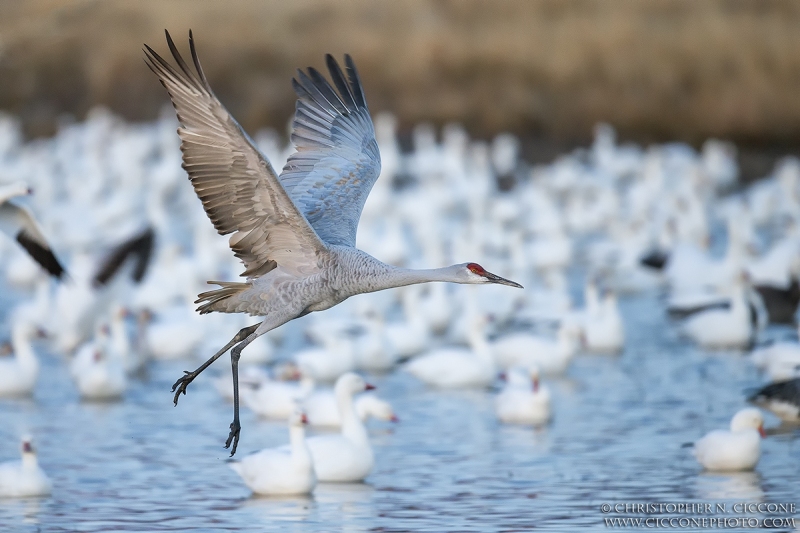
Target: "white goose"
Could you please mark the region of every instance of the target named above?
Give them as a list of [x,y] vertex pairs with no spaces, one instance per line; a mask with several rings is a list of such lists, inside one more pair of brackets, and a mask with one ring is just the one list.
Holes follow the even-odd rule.
[[426,298],[421,301],[419,310],[425,318],[431,331],[436,334],[442,334],[448,329],[453,313],[453,307],[452,303],[448,297],[448,287],[444,284],[431,284]]
[[254,493],[264,495],[297,495],[310,493],[316,485],[317,480],[310,452],[306,442],[304,425],[307,421],[306,414],[296,409],[289,418],[290,443],[288,447],[271,448],[246,456],[239,462],[230,463],[230,467],[237,473]]
[[[309,425],[336,428],[341,427],[341,417],[334,392],[329,390],[314,391],[304,402],[303,406],[308,418]],[[364,422],[371,417],[379,420],[395,422],[399,421],[390,403],[371,394],[361,394],[354,400],[354,408],[359,419]]]
[[108,333],[108,327],[101,328],[102,335],[81,348],[72,363],[70,369],[82,400],[101,401],[113,400],[121,398],[127,389],[128,383],[124,363],[114,353],[110,351]]
[[603,297],[600,307],[596,316],[588,316],[584,324],[584,338],[586,347],[589,351],[597,353],[618,353],[624,348],[624,327],[621,315],[618,308],[616,295],[611,291]]
[[262,381],[256,389],[242,388],[240,392],[243,403],[255,413],[265,418],[283,420],[287,419],[300,403],[313,391],[315,384],[313,379],[304,374],[299,383],[295,382],[268,380]]
[[560,326],[555,340],[524,332],[513,333],[499,339],[493,343],[492,348],[497,363],[504,368],[519,366],[529,367],[536,366],[542,373],[550,375],[562,374],[567,368],[580,347],[581,333],[580,326],[564,322]]
[[31,339],[36,333],[36,328],[28,321],[21,319],[17,319],[12,326],[12,348],[16,357],[5,359],[0,359],[0,396],[23,396],[32,394],[39,374],[39,362],[31,344]]
[[405,358],[413,356],[421,352],[428,346],[430,338],[430,332],[424,316],[420,312],[419,304],[420,290],[419,286],[410,286],[403,289],[402,296],[402,304],[405,320],[400,322],[386,324],[385,331],[390,343],[398,357]]
[[363,326],[365,331],[355,339],[354,345],[356,364],[359,369],[371,371],[384,372],[392,369],[399,359],[398,355],[386,334],[385,323],[380,315],[364,317]]
[[303,375],[322,382],[332,382],[344,373],[354,370],[356,364],[356,360],[352,342],[343,335],[329,334],[324,334],[324,346],[308,348],[294,354],[294,358]]
[[145,335],[147,348],[151,357],[158,360],[167,360],[183,358],[191,356],[203,341],[205,330],[208,326],[208,321],[204,322],[188,305],[181,303],[160,311],[152,322],[148,324]]
[[356,413],[353,402],[353,395],[374,388],[357,375],[352,373],[346,373],[338,379],[335,388],[335,394],[342,421],[341,434],[317,436],[307,439],[318,480],[324,482],[356,482],[361,481],[370,474],[374,465],[374,456],[366,429]]
[[115,358],[123,363],[123,367],[128,375],[132,375],[142,371],[147,361],[147,353],[139,346],[132,342],[127,328],[126,319],[131,315],[127,309],[117,305],[111,312],[110,329],[109,348]]
[[529,369],[513,368],[507,373],[507,384],[504,388],[495,398],[495,411],[499,420],[504,423],[539,426],[549,422],[551,415],[550,400],[551,396],[548,388],[540,385],[538,368],[533,367]]
[[744,280],[739,277],[734,285],[730,309],[710,309],[691,316],[684,324],[683,331],[690,338],[704,348],[744,348],[748,346],[751,340],[753,333],[749,306],[746,299]]
[[707,470],[718,471],[733,471],[752,470],[756,465],[760,457],[760,439],[766,436],[763,426],[763,417],[760,411],[754,408],[748,408],[738,411],[731,421],[730,430],[715,430],[709,433],[695,443],[693,453],[698,462]]
[[[239,380],[241,389],[247,389],[249,388],[256,389],[262,384],[271,380],[270,373],[266,370],[259,366],[253,365],[245,365],[240,368],[239,373]],[[233,388],[231,376],[231,372],[223,372],[214,380],[214,386],[222,397],[230,401],[234,400]]]
[[0,463],[0,498],[18,498],[44,496],[49,495],[52,489],[51,481],[39,465],[31,438],[26,436],[22,440],[21,448],[22,456],[21,461],[13,461]]
[[481,388],[490,386],[495,380],[497,373],[494,357],[490,346],[485,336],[485,329],[488,319],[483,315],[476,315],[469,333],[470,341],[470,348],[455,347],[437,348],[410,361],[404,369],[426,384],[441,388]]
[[796,377],[800,377],[800,344],[796,342],[778,342],[769,346],[753,351],[750,357],[751,362],[758,368],[764,371],[765,375],[772,381],[785,381]]

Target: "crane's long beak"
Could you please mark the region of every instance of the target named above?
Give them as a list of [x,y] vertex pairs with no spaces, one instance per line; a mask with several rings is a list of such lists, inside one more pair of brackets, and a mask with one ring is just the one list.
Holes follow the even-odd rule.
[[491,283],[500,284],[509,286],[517,288],[524,288],[523,286],[515,282],[509,280],[488,272],[483,276]]

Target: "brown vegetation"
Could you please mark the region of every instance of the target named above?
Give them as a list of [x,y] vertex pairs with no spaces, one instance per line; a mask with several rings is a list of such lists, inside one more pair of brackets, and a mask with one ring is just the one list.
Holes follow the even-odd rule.
[[247,129],[268,124],[282,128],[291,113],[293,99],[289,79],[297,66],[323,66],[323,53],[353,53],[361,71],[372,110],[392,109],[406,126],[422,120],[464,122],[475,135],[488,135],[504,130],[559,139],[585,139],[594,123],[603,120],[616,125],[625,137],[646,140],[681,139],[698,142],[710,135],[749,143],[795,143],[800,139],[800,2],[757,0],[611,2],[607,1],[387,1],[365,0],[292,1],[236,0],[205,2],[194,0],[79,1],[57,0],[4,0],[0,2],[0,107],[22,116],[29,134],[48,133],[62,112],[82,116],[92,105],[103,104],[131,119],[152,118],[168,100],[142,61],[142,42],[166,52],[162,30],[167,27],[184,50],[188,29],[193,28],[205,69],[216,92]]

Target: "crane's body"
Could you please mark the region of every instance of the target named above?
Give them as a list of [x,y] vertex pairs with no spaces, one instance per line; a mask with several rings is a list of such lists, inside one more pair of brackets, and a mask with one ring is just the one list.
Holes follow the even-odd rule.
[[[278,267],[249,283],[223,283],[231,293],[236,291],[235,297],[229,297],[207,306],[201,305],[200,312],[248,313],[253,316],[288,316],[287,321],[309,313],[328,309],[353,296],[418,283],[441,281],[452,281],[453,277],[458,275],[458,269],[451,267],[440,269],[416,270],[401,268],[386,264],[358,249],[333,245],[320,254],[314,268],[300,276]],[[202,293],[198,302],[204,301]],[[209,291],[209,295],[217,291]]]
[[298,96],[292,138],[296,148],[279,176],[212,92],[199,63],[191,33],[189,38],[194,70],[184,61],[167,32],[167,42],[179,69],[173,67],[145,44],[146,61],[170,95],[179,120],[183,165],[212,223],[220,234],[231,234],[230,245],[234,253],[245,264],[245,282],[213,281],[219,288],[198,295],[199,312],[246,313],[263,318],[262,323],[241,329],[231,341],[195,371],[186,373],[173,387],[175,405],[193,379],[230,348],[234,387],[234,418],[226,445],[235,453],[239,437],[238,361],[243,348],[263,334],[307,313],[326,310],[355,295],[418,283],[439,281],[470,284],[493,283],[522,287],[516,283],[490,273],[474,262],[434,269],[414,270],[390,266],[354,247],[361,210],[380,171],[380,156],[359,76],[350,57],[345,55],[346,75],[330,55],[325,58],[334,87],[313,67],[291,81]]

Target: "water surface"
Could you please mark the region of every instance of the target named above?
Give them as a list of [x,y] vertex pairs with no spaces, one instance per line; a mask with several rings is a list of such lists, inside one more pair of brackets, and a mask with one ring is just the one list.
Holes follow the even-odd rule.
[[[618,356],[579,355],[565,378],[547,380],[553,394],[554,421],[543,429],[501,426],[493,416],[492,391],[436,392],[400,372],[371,378],[379,394],[393,403],[401,424],[369,423],[377,466],[364,484],[319,486],[310,498],[254,498],[226,463],[229,454],[223,448],[232,408],[214,391],[209,374],[200,377],[173,408],[169,388],[183,370],[195,367],[195,362],[153,363],[144,379],[135,381],[122,403],[96,404],[80,402],[63,359],[43,352],[41,377],[32,400],[0,400],[0,460],[16,459],[19,435],[26,431],[35,435],[41,464],[54,481],[53,496],[37,500],[0,501],[0,529],[19,531],[452,531],[604,530],[602,503],[716,501],[796,502],[800,493],[800,464],[797,460],[797,433],[791,428],[764,441],[762,458],[755,472],[725,475],[703,473],[682,443],[691,442],[713,428],[727,427],[731,415],[745,404],[743,391],[762,382],[742,353],[708,353],[679,338],[656,294],[621,299],[627,337],[627,349]],[[287,442],[285,424],[263,421],[244,410],[239,455]],[[770,336],[791,336],[791,330],[771,329]],[[768,425],[777,426],[778,420],[767,416]]]

